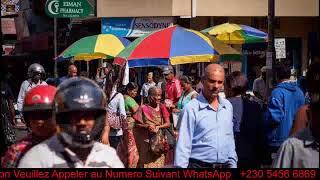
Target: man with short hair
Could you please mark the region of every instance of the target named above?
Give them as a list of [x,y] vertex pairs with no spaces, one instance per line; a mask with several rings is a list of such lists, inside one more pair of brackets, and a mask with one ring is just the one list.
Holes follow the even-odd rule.
[[225,168],[229,167],[233,168],[237,168],[237,157],[235,149],[235,144],[233,132],[233,107],[229,101],[219,96],[219,92],[223,87],[225,77],[225,73],[223,67],[217,64],[210,64],[205,70],[205,74],[202,79],[203,89],[201,93],[197,98],[190,101],[184,108],[180,117],[181,123],[176,149],[174,165],[178,167],[187,168]]
[[59,86],[54,99],[54,113],[57,124],[60,127],[58,133],[49,139],[41,143],[29,150],[21,160],[18,168],[89,168],[122,168],[124,167],[114,149],[107,145],[94,141],[94,139],[100,132],[104,126],[106,112],[105,108],[107,100],[106,101],[106,96],[100,87],[92,81],[86,78],[74,78],[66,80]]
[[268,152],[272,159],[282,143],[289,137],[289,133],[292,127],[295,115],[298,110],[305,102],[304,94],[303,93],[296,83],[290,80],[290,69],[283,65],[276,67],[278,86],[273,90],[269,99],[267,111],[267,115],[265,121],[265,126],[267,135],[268,143]]
[[264,66],[260,69],[261,74],[260,77],[256,78],[253,83],[253,91],[254,95],[258,98],[263,102],[265,102],[267,97],[266,84],[266,72],[267,68],[268,67]]
[[77,77],[78,75],[78,71],[76,66],[72,64],[68,66],[68,73],[67,75],[60,78],[59,80],[59,84],[66,80],[67,79],[74,77]]
[[153,77],[153,73],[151,72],[149,72],[147,76],[147,82],[143,84],[143,87],[142,85],[140,96],[141,94],[141,104],[146,103],[147,103],[148,91],[151,87],[156,86],[156,82],[155,84]]
[[168,66],[163,69],[163,74],[166,80],[165,95],[165,103],[168,108],[174,108],[179,100],[179,99],[182,94],[182,90],[180,82],[176,77],[175,79],[174,70],[172,66]]
[[320,123],[319,119],[320,115],[320,62],[316,62],[311,64],[306,77],[307,85],[307,90],[311,96],[311,102],[309,106],[304,108],[304,112],[300,119],[297,120],[301,122],[294,122],[302,125],[296,128],[296,132],[282,144],[273,163],[273,168],[319,168],[319,159],[320,137]]

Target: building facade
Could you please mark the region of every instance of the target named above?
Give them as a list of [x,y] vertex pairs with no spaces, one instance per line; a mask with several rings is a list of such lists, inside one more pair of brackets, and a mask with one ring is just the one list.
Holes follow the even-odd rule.
[[[183,26],[198,30],[201,30],[211,26],[227,22],[234,23],[245,24],[259,29],[267,33],[268,0],[177,0],[97,0],[97,17],[146,17],[173,16],[181,19],[176,22],[182,22]],[[287,58],[281,61],[286,61],[294,69],[298,70],[299,75],[305,71],[311,59],[319,57],[318,51],[320,42],[319,37],[319,0],[275,0],[275,14],[276,18],[275,27],[275,38],[285,38],[287,45]],[[264,57],[263,50],[256,52],[246,51],[250,54],[253,53],[259,54],[261,62]]]

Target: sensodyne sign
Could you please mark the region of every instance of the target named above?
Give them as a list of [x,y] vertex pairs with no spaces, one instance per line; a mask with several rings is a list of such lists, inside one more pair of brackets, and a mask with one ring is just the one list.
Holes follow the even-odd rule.
[[93,11],[93,6],[89,4],[87,0],[47,0],[45,8],[45,11],[48,16],[55,18],[77,18],[81,17],[94,16]]

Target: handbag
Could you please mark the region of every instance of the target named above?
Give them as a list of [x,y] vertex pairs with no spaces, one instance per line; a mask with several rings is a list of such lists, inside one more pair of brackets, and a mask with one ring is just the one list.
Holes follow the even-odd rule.
[[[149,139],[149,141],[150,151],[154,153],[155,155],[159,156],[168,152],[169,150],[174,148],[176,143],[176,140],[173,131],[169,128],[161,128],[163,129],[159,129],[157,133],[152,133]],[[163,115],[162,110],[160,107],[160,114]],[[163,118],[161,118],[161,124],[163,124]]]
[[151,134],[150,138],[149,139],[149,149],[153,154],[157,156],[161,156],[163,154],[167,153],[169,150],[169,145],[165,136],[162,130],[161,129],[156,133]]
[[[113,112],[107,109],[106,112],[107,110],[106,114],[106,118],[108,122],[107,122],[111,128],[116,129],[120,129],[122,128],[122,124],[125,118],[125,116],[121,114],[120,113],[118,108],[117,112]],[[117,91],[110,99],[108,102],[109,103],[113,100],[118,93]]]
[[167,143],[168,143],[170,149],[174,149],[176,144],[176,138],[173,131],[171,127],[169,128],[165,128],[161,130],[165,133],[164,134],[166,139],[167,139]]
[[125,116],[117,112],[112,112],[109,110],[107,110],[106,114],[106,118],[108,121],[109,126],[114,129],[121,129],[122,127],[123,121],[125,120]]

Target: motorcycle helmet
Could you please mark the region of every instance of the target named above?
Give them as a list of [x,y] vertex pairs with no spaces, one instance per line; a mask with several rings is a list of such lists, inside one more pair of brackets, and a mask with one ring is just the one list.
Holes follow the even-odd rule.
[[37,63],[35,63],[31,64],[28,68],[28,77],[31,78],[35,76],[36,74],[40,74],[42,79],[45,79],[45,71],[42,65],[41,65]]
[[[101,132],[104,126],[105,120],[104,122],[106,110],[106,97],[103,91],[96,83],[89,79],[82,77],[76,77],[63,81],[58,87],[58,89],[54,99],[54,112],[57,124],[63,129],[60,135],[65,142],[70,146],[78,148],[86,148],[92,146],[94,142],[94,140]],[[71,112],[94,112],[95,116],[95,124],[91,132],[81,133],[77,132],[72,128],[71,119]]]
[[[42,111],[45,111],[52,112],[53,108],[53,102],[56,91],[56,87],[48,85],[40,85],[33,88],[29,91],[27,93],[24,100],[23,111],[24,114],[27,118],[30,113],[44,112]],[[25,119],[28,120],[28,118]]]

